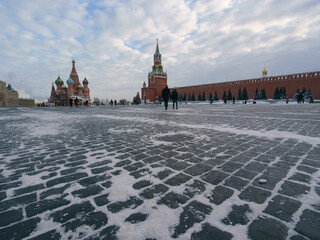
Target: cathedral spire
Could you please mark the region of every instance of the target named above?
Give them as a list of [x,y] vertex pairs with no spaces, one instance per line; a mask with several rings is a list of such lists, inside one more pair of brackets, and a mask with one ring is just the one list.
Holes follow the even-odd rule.
[[72,63],[73,65],[71,73],[76,74],[77,74],[75,67],[75,61],[73,58]]

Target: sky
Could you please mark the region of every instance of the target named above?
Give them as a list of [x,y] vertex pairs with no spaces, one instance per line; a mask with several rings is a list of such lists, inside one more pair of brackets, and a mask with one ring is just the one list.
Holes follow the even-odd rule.
[[162,64],[168,75],[168,87],[177,87],[246,79],[261,77],[262,71],[265,65],[269,75],[277,75],[320,70],[320,0],[167,0],[156,1],[152,0],[67,0],[0,0],[0,80],[10,83],[19,93],[21,97],[31,97],[37,99],[49,99],[52,84],[60,74],[63,81],[68,80],[72,65],[72,59],[76,60],[76,69],[81,82],[86,76],[89,82],[91,98],[98,97],[102,99],[132,99],[147,80],[148,74],[152,69],[153,57],[156,47],[156,39],[159,39],[159,48],[162,55]]

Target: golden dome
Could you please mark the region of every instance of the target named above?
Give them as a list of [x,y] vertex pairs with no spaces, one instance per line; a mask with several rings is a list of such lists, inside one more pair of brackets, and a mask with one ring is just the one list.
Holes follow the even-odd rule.
[[267,72],[266,66],[262,72],[263,75],[267,75],[268,71]]

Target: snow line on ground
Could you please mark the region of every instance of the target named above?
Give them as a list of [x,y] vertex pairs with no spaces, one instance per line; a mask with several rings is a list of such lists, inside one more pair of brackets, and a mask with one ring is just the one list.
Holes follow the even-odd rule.
[[228,126],[222,125],[214,125],[214,126],[210,124],[202,125],[184,124],[171,121],[164,121],[159,120],[155,122],[154,120],[148,118],[132,117],[125,117],[106,115],[95,115],[95,117],[99,117],[111,119],[116,120],[120,120],[133,121],[147,123],[157,125],[155,124],[164,125],[168,125],[188,128],[193,129],[208,129],[220,132],[226,132],[236,134],[241,134],[258,137],[265,137],[270,139],[279,138],[295,139],[301,142],[306,142],[313,145],[313,146],[320,145],[320,138],[307,136],[302,135],[291,132],[274,130],[267,131],[265,130],[259,131],[247,129],[243,129],[233,128]]

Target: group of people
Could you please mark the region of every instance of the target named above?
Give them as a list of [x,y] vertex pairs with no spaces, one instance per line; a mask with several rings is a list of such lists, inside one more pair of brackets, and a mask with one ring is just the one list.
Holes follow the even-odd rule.
[[[80,104],[80,100],[76,97],[74,100],[71,98],[69,99],[69,103],[70,107],[73,107],[74,104],[76,108],[78,108]],[[84,105],[87,106],[89,105],[88,100],[84,102]]]
[[173,103],[173,109],[174,109],[176,105],[176,111],[178,108],[178,94],[177,89],[173,89],[170,95],[170,88],[169,90],[168,85],[166,85],[166,86],[162,91],[162,98],[164,102],[165,108],[166,111],[168,107],[169,98],[170,99],[171,99]]

